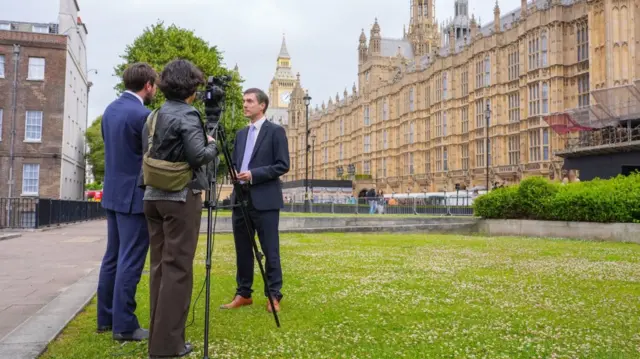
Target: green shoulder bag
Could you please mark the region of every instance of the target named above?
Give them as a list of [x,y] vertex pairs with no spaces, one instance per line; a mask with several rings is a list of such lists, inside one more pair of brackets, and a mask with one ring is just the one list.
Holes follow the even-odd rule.
[[183,190],[191,180],[193,176],[193,172],[190,165],[185,162],[171,162],[152,158],[150,154],[153,144],[153,139],[156,123],[158,110],[156,109],[147,117],[147,127],[149,131],[148,142],[148,150],[143,157],[143,168],[144,184],[154,188],[170,192],[175,192]]

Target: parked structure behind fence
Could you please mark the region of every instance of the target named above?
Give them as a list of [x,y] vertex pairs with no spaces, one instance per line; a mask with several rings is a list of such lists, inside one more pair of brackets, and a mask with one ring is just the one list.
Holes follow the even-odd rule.
[[15,229],[32,229],[45,227],[54,225],[105,218],[105,213],[100,202],[76,201],[68,200],[33,198],[0,198],[0,229],[10,228]]

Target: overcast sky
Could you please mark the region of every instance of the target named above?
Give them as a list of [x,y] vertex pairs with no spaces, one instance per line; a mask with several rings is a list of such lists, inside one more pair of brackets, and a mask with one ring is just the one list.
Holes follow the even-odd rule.
[[[113,67],[120,62],[125,46],[131,43],[148,26],[159,20],[195,31],[196,35],[217,46],[224,54],[224,62],[229,69],[238,64],[245,87],[259,87],[267,90],[274,73],[283,33],[285,33],[294,72],[301,73],[302,86],[308,90],[314,104],[320,104],[339,93],[341,98],[345,87],[350,91],[357,78],[357,54],[358,38],[363,27],[368,38],[372,24],[377,16],[383,37],[398,38],[402,36],[403,25],[409,22],[409,0],[249,0],[79,0],[80,15],[88,30],[88,68],[98,70],[98,74],[90,73],[90,79],[94,84],[91,90],[89,111],[90,121],[99,115],[115,96],[113,88],[118,81],[113,75]],[[43,22],[57,22],[59,0],[0,0],[1,18],[5,20]],[[484,24],[493,20],[493,0],[469,0],[469,8]],[[441,0],[436,2],[436,18],[441,21],[454,15],[454,0]],[[502,14],[520,6],[519,0],[499,0]]]

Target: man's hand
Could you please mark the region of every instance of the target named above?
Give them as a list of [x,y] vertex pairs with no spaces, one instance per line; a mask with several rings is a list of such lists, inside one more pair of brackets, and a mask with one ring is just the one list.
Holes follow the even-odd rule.
[[215,139],[212,137],[208,135],[207,134],[207,138],[210,144],[211,143],[215,143]]
[[246,182],[250,182],[252,178],[251,172],[250,171],[246,171],[244,172],[240,172],[237,176],[238,180],[244,181]]

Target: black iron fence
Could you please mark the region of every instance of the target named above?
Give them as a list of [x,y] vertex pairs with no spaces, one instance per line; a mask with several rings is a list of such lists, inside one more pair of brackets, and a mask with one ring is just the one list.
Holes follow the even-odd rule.
[[[309,204],[309,211],[313,213],[356,214],[378,214],[411,215],[456,216],[473,216],[474,212],[472,204],[473,200],[471,197],[461,197],[453,196],[437,198],[432,197],[426,198],[368,198],[364,197],[347,199],[341,201],[337,201],[329,197],[323,197],[321,196]],[[290,201],[285,203],[283,211],[288,212],[305,212],[305,205],[303,201]]]
[[32,229],[55,225],[97,219],[101,219],[106,216],[100,202],[77,201],[67,200],[35,198],[0,198],[0,229],[8,228],[19,229]]

